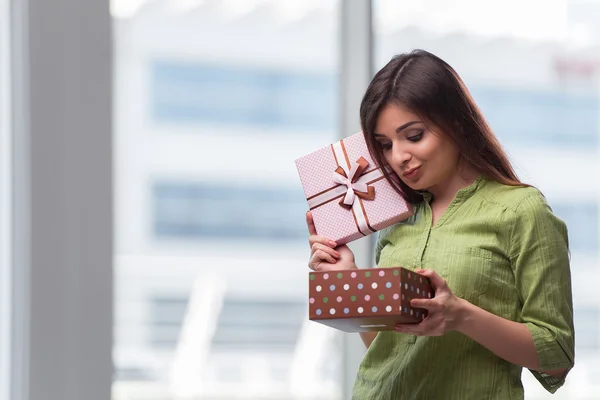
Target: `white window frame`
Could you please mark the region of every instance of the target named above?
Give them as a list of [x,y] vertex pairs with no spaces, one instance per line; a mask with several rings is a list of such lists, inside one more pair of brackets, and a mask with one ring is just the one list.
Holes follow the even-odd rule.
[[[340,48],[339,67],[340,75],[339,86],[340,90],[338,98],[340,113],[338,138],[343,138],[360,130],[359,109],[362,98],[373,76],[374,63],[373,52],[372,6],[371,0],[362,0],[348,1],[340,0]],[[357,370],[366,350],[364,345],[358,334],[338,333],[341,337],[342,365],[342,399],[350,399]],[[354,253],[357,265],[361,268],[369,268],[375,265],[374,256],[375,235],[371,235],[349,244]]]
[[9,386],[10,378],[10,333],[11,287],[10,265],[11,261],[10,236],[11,218],[10,189],[10,149],[11,145],[10,136],[10,110],[9,106],[10,92],[10,59],[9,55],[10,43],[10,10],[8,0],[0,0],[0,400],[10,400]]
[[2,287],[11,291],[2,291],[11,319],[3,318],[3,345],[10,345],[3,369],[0,397],[12,400],[80,399],[105,400],[111,397],[112,371],[112,296],[113,279],[112,208],[112,55],[111,22],[108,0],[69,0],[49,1],[3,0],[3,11],[10,7],[9,15],[3,12],[0,39],[4,48],[9,48],[11,71],[9,100],[10,126],[3,122],[2,154],[12,158],[2,157],[2,200],[12,220],[4,229],[3,244],[11,250],[1,258],[4,263]]

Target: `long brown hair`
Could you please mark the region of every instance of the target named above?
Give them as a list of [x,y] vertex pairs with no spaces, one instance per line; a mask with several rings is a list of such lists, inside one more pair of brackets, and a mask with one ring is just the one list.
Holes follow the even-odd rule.
[[[462,158],[485,177],[510,186],[528,186],[520,181],[513,169],[505,152],[480,111],[462,80],[453,68],[440,58],[424,50],[416,50],[396,56],[374,76],[367,89],[360,107],[360,116],[361,126],[370,154],[380,166],[387,166],[381,146],[374,136],[374,132],[378,117],[383,108],[391,103],[402,106],[420,117],[426,124],[431,123],[453,142]],[[412,203],[416,203],[422,200],[422,194],[411,189],[394,174],[383,168],[385,177],[396,190]]]

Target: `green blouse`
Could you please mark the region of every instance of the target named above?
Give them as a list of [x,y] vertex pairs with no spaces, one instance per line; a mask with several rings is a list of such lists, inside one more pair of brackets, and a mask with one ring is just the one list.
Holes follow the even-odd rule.
[[[377,240],[376,260],[379,267],[405,266],[410,269],[433,269],[446,280],[454,294],[498,316],[525,324],[532,334],[542,370],[572,368],[574,363],[574,336],[572,296],[567,230],[564,222],[554,215],[540,192],[534,188],[512,187],[479,177],[472,185],[459,191],[441,218],[432,226],[431,196],[427,194],[410,220],[381,231]],[[522,367],[507,362],[476,342],[457,332],[451,332],[439,337],[421,337],[395,332],[380,332],[367,351],[358,371],[354,386],[353,400],[439,400],[524,399],[524,391],[521,379]],[[549,392],[555,392],[565,381],[536,371],[530,371]]]

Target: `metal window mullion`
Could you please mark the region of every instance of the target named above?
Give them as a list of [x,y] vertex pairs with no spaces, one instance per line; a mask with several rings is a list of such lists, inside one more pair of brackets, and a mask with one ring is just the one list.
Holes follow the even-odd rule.
[[11,241],[11,181],[11,150],[12,145],[11,135],[10,100],[11,96],[10,73],[10,40],[11,36],[10,29],[10,4],[8,0],[0,0],[0,7],[0,400],[11,400],[11,327],[12,287],[11,260],[12,256]]
[[12,177],[12,259],[10,400],[82,399],[97,400],[110,398],[112,371],[112,246],[111,71],[112,67],[109,4],[102,0],[79,1],[75,0],[39,1],[11,0],[11,31]]
[[[341,9],[339,69],[340,73],[339,88],[339,138],[343,138],[360,130],[359,109],[362,97],[372,77],[373,69],[372,0],[361,0],[345,1],[341,0],[340,5]],[[358,366],[365,352],[365,348],[358,334],[341,333],[342,369],[342,399],[350,399],[352,395],[352,389]],[[357,265],[361,268],[370,268],[374,263],[374,243],[375,235],[371,235],[348,245],[354,252]]]
[[30,366],[29,349],[30,315],[29,311],[30,299],[29,283],[30,275],[30,229],[29,132],[27,109],[29,92],[28,45],[28,2],[23,0],[9,0],[9,11],[10,15],[9,36],[10,77],[11,83],[9,92],[10,98],[10,116],[9,139],[11,152],[9,181],[10,189],[10,211],[11,216],[10,227],[10,298],[9,302],[11,311],[10,330],[10,358],[9,395],[11,400],[29,400],[29,370]]

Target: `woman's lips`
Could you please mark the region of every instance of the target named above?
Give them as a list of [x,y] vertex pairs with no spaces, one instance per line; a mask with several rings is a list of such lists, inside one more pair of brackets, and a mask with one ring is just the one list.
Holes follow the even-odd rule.
[[403,175],[404,177],[409,179],[413,179],[418,175],[420,171],[420,167],[416,167],[406,171]]

